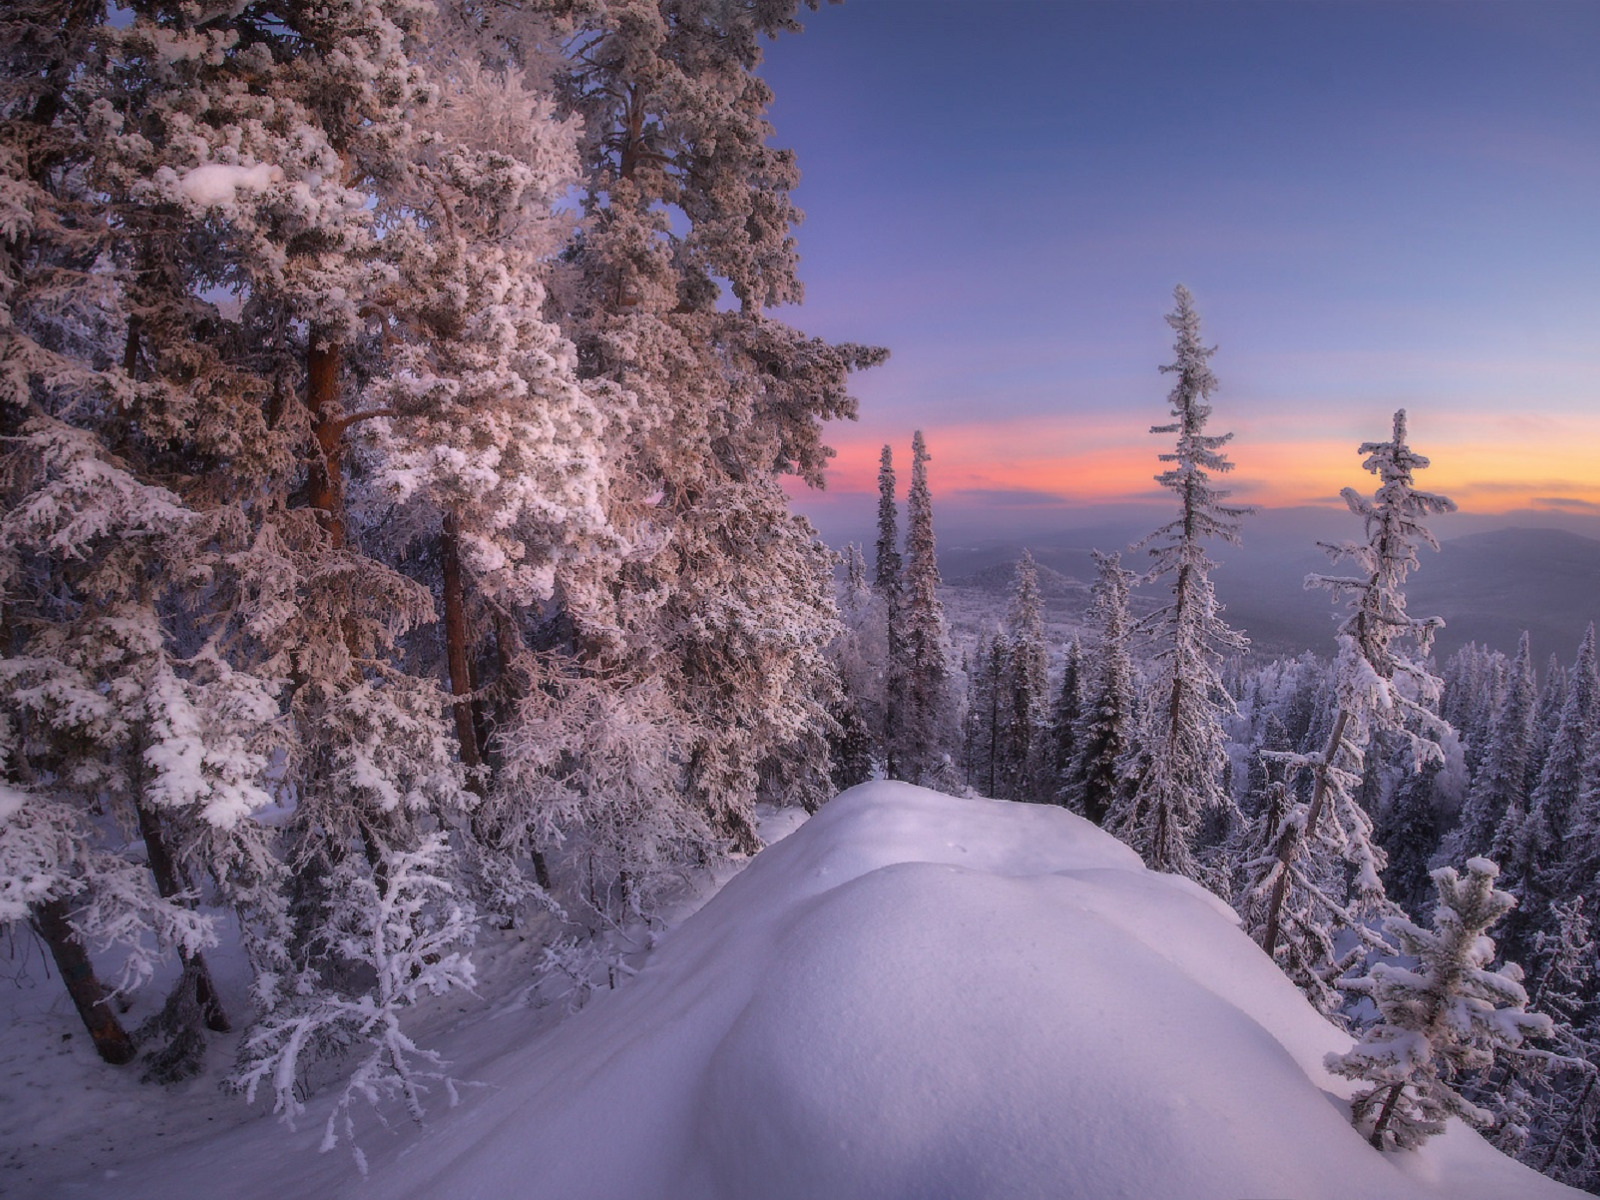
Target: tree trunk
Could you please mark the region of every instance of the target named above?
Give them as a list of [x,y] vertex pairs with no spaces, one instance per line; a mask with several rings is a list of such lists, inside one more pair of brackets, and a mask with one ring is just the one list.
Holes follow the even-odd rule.
[[1286,899],[1290,867],[1301,847],[1310,843],[1326,800],[1328,771],[1342,743],[1349,714],[1341,707],[1320,762],[1313,768],[1315,779],[1312,799],[1308,808],[1305,826],[1298,837],[1287,837],[1282,840],[1278,856],[1280,871],[1271,895],[1262,942],[1263,950],[1271,957],[1275,957],[1275,949],[1280,933],[1281,912]]
[[33,907],[29,924],[49,947],[64,984],[101,1058],[111,1065],[125,1065],[137,1055],[136,1047],[109,1004],[109,995],[97,978],[87,952],[70,925],[68,902],[62,898]]
[[1369,1138],[1369,1142],[1375,1149],[1382,1150],[1382,1138],[1392,1117],[1394,1108],[1404,1088],[1404,1083],[1394,1083],[1386,1097],[1378,1119]]
[[339,418],[338,387],[340,348],[336,343],[319,341],[319,334],[314,329],[307,355],[306,405],[311,414],[318,455],[311,465],[308,482],[310,504],[319,514],[319,521],[328,534],[333,549],[342,549],[346,543],[347,535],[342,489],[342,460],[344,427]]
[[474,711],[465,600],[459,552],[459,525],[453,513],[444,517],[440,542],[442,563],[444,611],[444,631],[451,692],[455,698],[452,708],[458,739],[460,759],[468,774],[468,787],[481,800],[486,793],[482,770],[482,757]]
[[[146,847],[148,862],[162,898],[171,899],[185,890],[179,870],[166,843],[158,815],[142,803],[135,803],[139,826]],[[229,1032],[231,1026],[203,955],[198,951],[191,953],[179,948],[179,957],[184,969],[178,984],[180,988],[193,986],[198,1009],[207,1028],[215,1032]]]
[[[466,617],[466,600],[459,553],[459,526],[454,514],[446,514],[442,524],[441,547],[444,605],[444,631],[451,692],[456,699],[452,705],[461,761],[468,773],[468,787],[480,801],[486,798],[484,721],[480,705],[476,698],[476,682],[473,676]],[[552,887],[546,860],[538,848],[529,846],[536,884],[547,893]],[[487,827],[474,816],[474,830],[479,838],[492,843],[495,838],[493,829]],[[502,657],[503,670],[508,665]]]

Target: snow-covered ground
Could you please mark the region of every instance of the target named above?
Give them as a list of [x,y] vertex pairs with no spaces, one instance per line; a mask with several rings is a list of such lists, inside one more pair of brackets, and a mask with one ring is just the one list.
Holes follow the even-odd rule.
[[[57,1166],[18,1195],[165,1200],[250,1198],[707,1200],[989,1197],[1358,1200],[1511,1200],[1578,1195],[1505,1158],[1460,1125],[1416,1153],[1379,1155],[1347,1124],[1346,1084],[1322,1070],[1323,1054],[1348,1046],[1244,936],[1223,904],[1186,880],[1146,872],[1127,848],[1063,810],[950,797],[895,783],[854,788],[763,854],[660,942],[639,976],[563,1022],[512,997],[425,1015],[429,1037],[468,1085],[453,1109],[438,1095],[426,1128],[368,1126],[360,1138],[372,1170],[364,1182],[344,1150],[317,1155],[318,1127],[289,1134],[267,1118],[242,1119],[237,1099],[194,1095],[180,1096],[184,1126],[86,1155],[76,1174]],[[66,1071],[79,1096],[38,1080],[34,1102],[101,1105],[107,1123],[126,1116],[140,1085],[130,1079],[108,1087],[85,1065]],[[513,941],[486,945],[485,977],[507,981],[524,965]],[[37,1134],[53,1122],[37,1114],[10,1125]],[[0,1177],[0,1191],[14,1191],[21,1166]],[[23,1100],[14,1076],[6,1085],[7,1105]]]

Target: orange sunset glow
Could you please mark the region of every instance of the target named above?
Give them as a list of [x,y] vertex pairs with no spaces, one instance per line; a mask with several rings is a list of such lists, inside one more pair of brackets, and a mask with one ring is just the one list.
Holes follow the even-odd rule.
[[[1017,493],[1014,504],[1100,505],[1154,499],[1161,439],[1130,423],[1114,426],[1098,413],[1094,418],[1069,416],[1015,418],[978,424],[927,425],[924,430],[933,456],[929,476],[936,496],[955,497],[965,493]],[[1413,417],[1413,445],[1433,462],[1418,484],[1451,496],[1465,510],[1495,514],[1528,508],[1600,509],[1600,414],[1584,413],[1519,422],[1500,416],[1448,416],[1417,411]],[[1369,490],[1370,478],[1360,467],[1359,441],[1384,436],[1386,420],[1377,416],[1368,435],[1297,437],[1271,419],[1259,421],[1261,437],[1245,427],[1227,448],[1235,467],[1224,482],[1240,502],[1266,506],[1335,505],[1342,487]],[[881,443],[850,427],[831,430],[837,455],[829,470],[829,490],[838,493],[874,493]],[[897,468],[908,453],[909,433],[894,444]]]

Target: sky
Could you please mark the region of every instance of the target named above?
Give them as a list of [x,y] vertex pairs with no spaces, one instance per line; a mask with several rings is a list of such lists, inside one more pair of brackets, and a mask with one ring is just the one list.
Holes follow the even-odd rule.
[[1133,0],[854,0],[805,15],[806,32],[770,44],[762,73],[774,90],[775,143],[797,151],[805,222],[797,232],[806,304],[778,315],[816,336],[890,347],[890,363],[856,378],[861,420],[829,426],[838,455],[825,496],[794,494],[824,530],[873,491],[879,447],[891,442],[904,479],[914,428],[927,432],[934,494],[944,518],[974,526],[1078,522],[1152,501],[1168,389],[1173,285],[1192,291],[1219,384],[1210,431],[1231,432],[1235,498],[1264,506],[1333,505],[1342,486],[1368,487],[1356,445],[1387,436],[1395,408],[1408,409],[1412,445],[1435,464],[1417,482],[1451,495],[1464,510],[1524,521],[1600,512],[1600,14],[1600,3],[1524,0],[1513,3],[1140,3]]

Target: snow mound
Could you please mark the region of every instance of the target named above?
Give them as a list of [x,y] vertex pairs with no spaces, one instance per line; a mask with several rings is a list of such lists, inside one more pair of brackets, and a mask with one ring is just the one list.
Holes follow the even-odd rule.
[[1187,880],[1146,871],[1128,848],[1062,809],[945,796],[898,783],[856,787],[765,852],[663,941],[637,979],[523,1045],[517,1035],[528,1010],[506,1009],[464,1023],[440,1048],[476,1083],[456,1109],[432,1108],[427,1128],[364,1138],[373,1173],[363,1182],[343,1154],[285,1153],[284,1134],[263,1120],[232,1138],[158,1156],[62,1194],[173,1200],[215,1195],[217,1163],[228,1160],[234,1200],[310,1195],[382,1200],[959,1200],[1038,1197],[1053,1200],[1510,1200],[1579,1195],[1502,1156],[1462,1125],[1415,1153],[1378,1154],[1348,1125],[1347,1085],[1323,1071],[1323,1055],[1349,1047],[1238,929],[1229,908]]
[[1526,1197],[1576,1195],[1498,1154],[1464,1127],[1415,1155],[1380,1155],[1349,1127],[1340,1084],[1321,1068],[1322,1055],[1348,1046],[1234,925],[1229,909],[1187,881],[1146,871],[1128,848],[1062,810],[944,796],[899,783],[856,787],[765,853],[666,941],[635,984],[577,1016],[519,1059],[514,1082],[439,1123],[410,1152],[375,1172],[364,1194],[388,1197],[607,1197],[928,1200],[935,1197],[1174,1198]]

